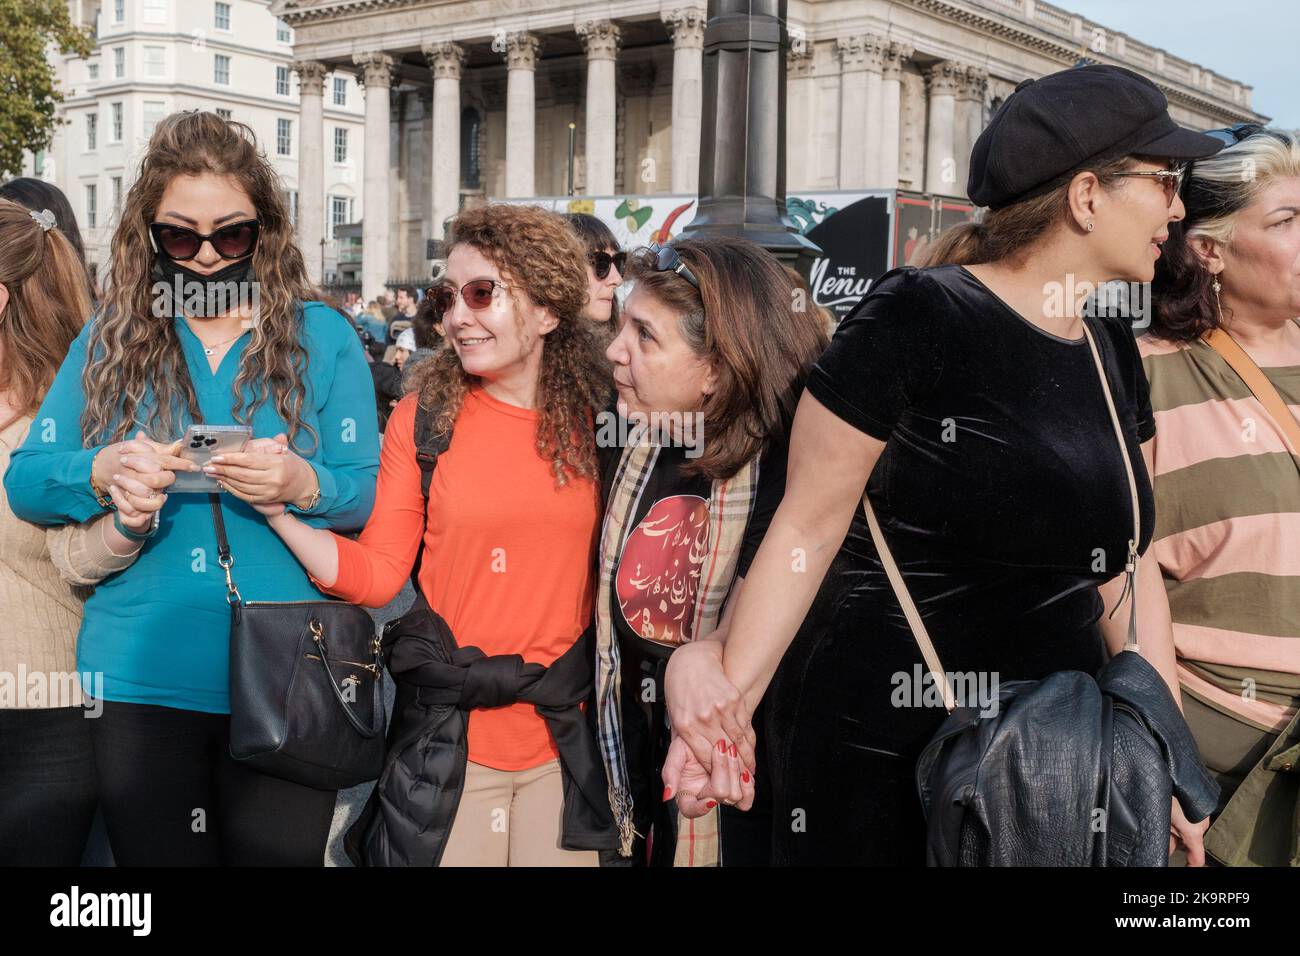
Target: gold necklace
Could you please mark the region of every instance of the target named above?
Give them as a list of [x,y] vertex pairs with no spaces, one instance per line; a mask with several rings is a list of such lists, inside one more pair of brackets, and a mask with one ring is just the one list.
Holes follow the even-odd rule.
[[245,333],[242,329],[238,334],[226,340],[210,345],[203,345],[204,355],[209,356],[215,354],[216,349],[228,344],[236,340]]

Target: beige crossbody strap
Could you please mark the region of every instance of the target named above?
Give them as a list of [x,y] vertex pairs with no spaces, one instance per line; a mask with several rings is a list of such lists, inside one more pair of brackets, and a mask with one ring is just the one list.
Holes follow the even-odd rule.
[[[868,496],[864,491],[862,505],[880,560],[934,682],[941,690],[945,708],[950,712],[956,707],[951,684],[947,681],[943,668],[918,609],[912,599],[885,539]],[[1111,614],[1116,612],[1127,596],[1130,600],[1130,619],[1125,650],[1139,651],[1136,636],[1136,575],[1138,562],[1137,543],[1140,539],[1140,513],[1136,480],[1104,367],[1094,339],[1085,322],[1084,331],[1097,370],[1125,467],[1130,491],[1134,526],[1133,537],[1129,540],[1124,591]]]
[[1295,453],[1300,453],[1300,424],[1273,385],[1258,366],[1234,339],[1221,327],[1203,336],[1206,343],[1228,363],[1291,441]]

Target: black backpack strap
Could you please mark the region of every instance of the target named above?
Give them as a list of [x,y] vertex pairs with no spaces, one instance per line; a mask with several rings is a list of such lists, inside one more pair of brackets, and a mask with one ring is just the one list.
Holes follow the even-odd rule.
[[[444,433],[435,431],[437,415],[434,409],[429,409],[417,401],[414,423],[414,440],[417,462],[421,470],[421,489],[425,504],[425,514],[427,523],[427,510],[431,481],[439,456],[448,449],[451,438],[450,430]],[[422,547],[417,554],[411,577],[412,584],[419,594],[418,577],[421,565]]]

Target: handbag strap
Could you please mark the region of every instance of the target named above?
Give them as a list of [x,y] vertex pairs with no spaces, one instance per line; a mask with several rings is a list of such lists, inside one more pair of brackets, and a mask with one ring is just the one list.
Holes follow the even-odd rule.
[[[887,544],[868,495],[864,490],[862,506],[874,543],[887,577],[921,652],[935,685],[940,689],[945,709],[951,713],[956,706],[953,690],[946,678],[942,664],[919,611],[907,588],[899,568]],[[1140,539],[1140,521],[1139,500],[1135,476],[1103,363],[1094,338],[1085,321],[1084,333],[1100,379],[1107,406],[1125,467],[1131,498],[1134,534],[1129,541],[1125,570],[1126,576],[1124,590],[1111,615],[1122,605],[1125,597],[1130,599],[1130,618],[1125,650],[1139,651],[1136,636],[1136,574],[1138,562],[1137,544]]]
[[1300,454],[1300,424],[1275,387],[1259,367],[1229,333],[1220,327],[1205,334],[1202,338],[1236,373],[1285,434],[1292,444],[1294,454]]
[[210,492],[208,496],[210,504],[218,543],[218,562],[225,575],[227,590],[227,601],[232,607],[242,602],[241,596],[233,580],[231,572],[234,562],[229,543],[221,507],[220,494]]

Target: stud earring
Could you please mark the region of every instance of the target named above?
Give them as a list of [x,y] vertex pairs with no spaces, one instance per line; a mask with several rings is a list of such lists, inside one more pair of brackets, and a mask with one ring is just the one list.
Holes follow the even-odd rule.
[[1091,233],[1094,229],[1094,222],[1090,220],[1086,223],[1086,227],[1087,231]]

